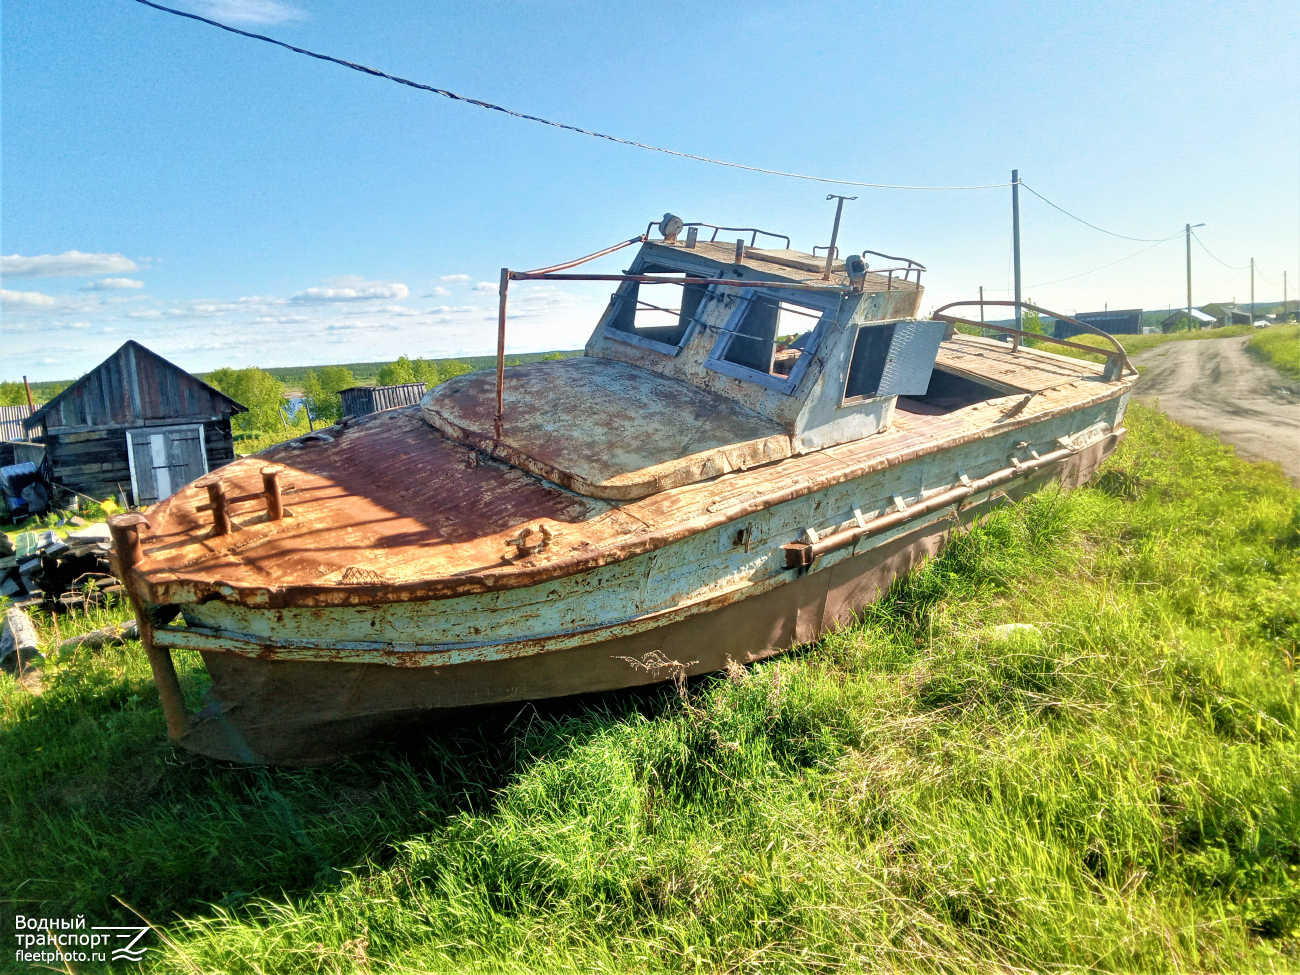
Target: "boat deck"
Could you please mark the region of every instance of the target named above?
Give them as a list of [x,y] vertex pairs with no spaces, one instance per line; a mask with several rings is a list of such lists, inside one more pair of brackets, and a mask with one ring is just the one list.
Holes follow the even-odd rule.
[[[1036,391],[1027,404],[1018,391],[937,416],[908,411],[902,402],[888,431],[865,439],[667,490],[646,498],[621,503],[579,495],[450,440],[426,423],[417,406],[372,414],[237,461],[216,473],[231,497],[261,492],[261,468],[281,464],[286,518],[267,522],[262,502],[252,501],[232,507],[232,534],[211,536],[212,515],[194,510],[208,500],[204,487],[194,483],[146,512],[151,526],[141,532],[145,559],[138,565],[157,603],[186,602],[214,596],[260,605],[364,604],[370,601],[455,595],[536,584],[635,555],[783,501],[986,436],[997,435],[1121,395],[1130,383],[1103,381],[1100,366],[1026,349],[1013,354],[1004,343],[959,335],[942,346],[938,366],[996,376],[1008,389]],[[525,526],[554,533],[547,549],[519,559],[508,540]]]

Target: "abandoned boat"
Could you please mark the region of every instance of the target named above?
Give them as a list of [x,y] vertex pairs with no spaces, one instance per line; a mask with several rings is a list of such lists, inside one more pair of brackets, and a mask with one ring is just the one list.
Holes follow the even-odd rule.
[[[1015,327],[983,326],[1008,341],[959,332],[963,320],[944,311],[919,320],[922,264],[902,259],[872,271],[866,253],[841,260],[758,244],[759,230],[731,244],[667,216],[660,226],[618,246],[641,245],[625,275],[563,273],[591,257],[535,272],[502,271],[497,369],[463,374],[428,391],[420,405],[356,417],[229,464],[146,510],[112,519],[118,568],[131,595],[172,738],[203,755],[252,763],[318,764],[457,709],[620,688],[756,661],[843,625],[920,560],[937,552],[950,532],[1003,501],[1057,480],[1068,486],[1084,482],[1119,442],[1133,375],[1117,342],[1102,365],[1029,347]],[[617,287],[582,356],[504,367],[508,286],[526,280],[611,280]],[[170,654],[178,649],[199,651],[213,680],[205,708],[187,714]],[[1067,341],[1030,335],[1036,346]]]

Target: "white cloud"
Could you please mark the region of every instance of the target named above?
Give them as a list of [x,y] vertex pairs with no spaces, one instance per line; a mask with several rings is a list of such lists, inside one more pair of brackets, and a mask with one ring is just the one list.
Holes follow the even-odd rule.
[[139,319],[157,319],[162,317],[162,312],[156,309],[149,309],[145,310],[127,312],[127,317]]
[[444,282],[464,283],[471,280],[471,276],[467,274],[453,274],[441,276],[440,280]]
[[106,278],[85,284],[80,290],[87,291],[118,290],[129,289],[140,289],[144,286],[142,281],[119,277],[117,278]]
[[421,296],[422,298],[443,297],[449,296],[451,293],[449,289],[440,286],[434,288],[432,291]]
[[273,24],[302,19],[307,16],[303,10],[281,0],[198,0],[190,4],[198,13],[226,22],[253,24]]
[[11,255],[0,257],[0,275],[15,277],[37,277],[88,276],[137,270],[137,263],[121,254],[85,253],[73,250],[59,255],[37,255],[33,256]]
[[291,301],[313,303],[376,300],[374,299],[403,300],[409,296],[409,288],[404,284],[396,282],[360,282],[356,285],[348,287],[309,288],[292,296]]
[[496,283],[483,281],[484,282],[479,282],[474,286],[474,290],[480,292],[493,292],[497,291],[499,286]]
[[400,305],[390,305],[382,307],[381,311],[400,316],[413,316],[421,314],[419,311]]
[[7,305],[30,306],[54,306],[59,303],[57,298],[37,292],[24,292],[0,289],[0,301]]
[[91,327],[91,323],[87,321],[81,321],[77,322],[68,323],[68,327],[76,329],[83,329]]

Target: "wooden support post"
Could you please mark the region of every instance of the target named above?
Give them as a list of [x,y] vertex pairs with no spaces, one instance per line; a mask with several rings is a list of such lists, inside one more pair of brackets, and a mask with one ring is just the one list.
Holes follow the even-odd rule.
[[231,530],[231,526],[224,485],[219,482],[206,485],[213,514],[214,525],[213,534],[218,536],[229,534]]
[[160,699],[169,738],[178,740],[189,731],[189,719],[173,661],[168,650],[157,648],[154,644],[153,618],[141,593],[141,581],[134,567],[142,556],[139,534],[140,526],[150,525],[145,516],[137,512],[110,516],[108,523],[114,546],[118,572],[134,609],[140,638],[146,652]]
[[283,469],[279,464],[262,468],[261,473],[267,510],[267,520],[276,521],[283,519],[283,509],[279,476]]
[[502,268],[500,276],[496,389],[496,410],[494,427],[495,439],[499,442],[503,436],[503,422],[504,412],[503,397],[505,358],[505,340],[507,297],[510,272],[508,268]]

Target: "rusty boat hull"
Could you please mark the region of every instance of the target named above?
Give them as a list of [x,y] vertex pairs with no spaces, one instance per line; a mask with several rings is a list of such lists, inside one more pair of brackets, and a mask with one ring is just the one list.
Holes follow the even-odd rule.
[[[469,709],[631,687],[761,660],[846,625],[896,579],[939,551],[952,532],[997,506],[1057,481],[1068,488],[1085,482],[1121,439],[1126,395],[951,447],[769,505],[760,497],[725,509],[685,536],[624,559],[520,587],[446,593],[396,592],[395,587],[353,586],[348,601],[319,598],[314,605],[267,605],[266,594],[244,594],[246,601],[216,598],[210,590],[178,603],[179,617],[150,631],[155,651],[200,650],[213,683],[204,709],[188,720],[177,743],[209,757],[243,762],[300,765],[328,762]],[[801,565],[790,566],[789,540],[818,525],[821,536],[892,517],[896,523]],[[993,485],[949,501],[963,474],[973,487],[1000,471],[1007,472]],[[997,457],[1024,456],[1010,466]]]
[[[268,647],[263,656],[206,649],[202,655],[213,682],[207,704],[178,743],[208,757],[254,764],[308,765],[327,763],[383,741],[395,742],[489,706],[566,697],[662,682],[679,674],[697,676],[763,660],[852,623],[858,612],[885,594],[892,582],[940,552],[951,534],[1007,501],[1019,499],[1055,480],[1067,487],[1083,484],[1124,435],[1121,428],[1056,466],[1027,474],[989,497],[935,511],[895,531],[861,554],[849,554],[807,571],[787,570],[788,578],[750,594],[726,593],[698,603],[692,612],[593,632],[594,642],[548,650],[525,644],[501,645],[499,657],[433,666],[295,659]],[[515,711],[500,711],[503,726]]]
[[[960,528],[998,505],[1057,481],[1067,488],[1085,482],[1124,436],[1123,419],[1132,384],[1122,348],[1102,349],[1103,366],[1021,343],[1072,343],[990,324],[1011,341],[960,333],[952,316],[919,320],[920,264],[869,273],[796,252],[677,240],[670,220],[664,241],[647,240],[626,274],[587,277],[619,283],[582,356],[507,368],[504,358],[508,282],[567,279],[555,269],[501,274],[497,371],[460,375],[430,390],[419,405],[352,418],[222,468],[147,510],[111,519],[119,571],[132,600],[173,740],[211,757],[253,763],[320,764],[469,709],[617,690],[759,661],[841,627]],[[171,653],[197,650],[213,682],[203,710],[188,715]],[[679,307],[646,296],[655,286],[682,288]]]

